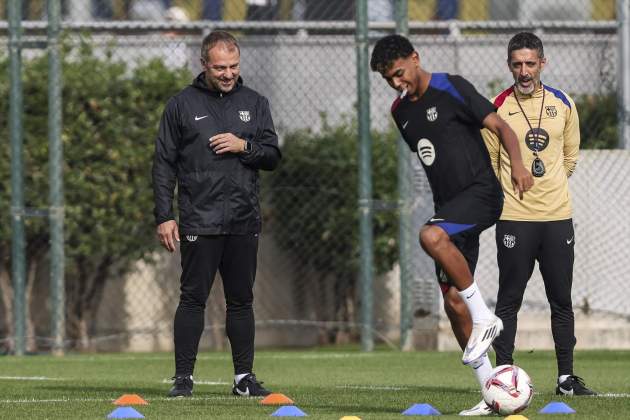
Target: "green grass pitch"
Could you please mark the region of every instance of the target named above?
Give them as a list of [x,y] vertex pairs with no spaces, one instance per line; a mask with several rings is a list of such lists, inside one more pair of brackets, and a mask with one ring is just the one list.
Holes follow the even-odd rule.
[[[0,357],[0,418],[23,419],[105,419],[116,407],[112,402],[123,394],[140,394],[150,405],[134,407],[148,419],[267,419],[278,407],[261,405],[258,399],[231,396],[232,373],[229,352],[201,353],[196,366],[194,397],[185,399],[169,399],[165,397],[173,370],[172,353],[132,354],[86,354],[61,357],[44,356]],[[475,404],[481,399],[478,388],[470,369],[460,364],[460,353],[416,352],[401,352],[385,349],[365,353],[352,349],[257,351],[255,364],[257,375],[271,391],[283,393],[295,401],[296,405],[312,419],[338,419],[344,416],[357,416],[362,419],[403,419],[402,412],[415,403],[429,403],[442,413],[441,419],[461,419],[456,413]],[[522,414],[531,419],[630,419],[630,352],[616,351],[578,351],[575,357],[576,374],[584,377],[588,386],[603,394],[597,397],[557,397],[554,393],[556,371],[555,358],[552,352],[518,353],[516,358],[519,365],[529,373],[535,386],[535,395],[531,406]],[[563,401],[576,410],[576,414],[565,416],[537,414],[550,401]]]

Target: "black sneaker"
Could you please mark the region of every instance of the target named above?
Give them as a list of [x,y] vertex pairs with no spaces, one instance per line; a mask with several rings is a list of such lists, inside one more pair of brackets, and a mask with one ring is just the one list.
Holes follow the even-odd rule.
[[586,387],[584,382],[582,378],[574,375],[570,375],[567,379],[557,385],[556,390],[556,395],[578,396],[582,396],[586,395],[588,396],[597,395],[597,393],[593,391]]
[[232,390],[233,394],[241,396],[262,397],[269,395],[271,392],[266,389],[262,386],[263,382],[259,382],[254,374],[251,373],[241,379],[238,383],[234,382]]
[[169,397],[188,397],[192,396],[193,388],[193,379],[192,375],[186,375],[184,376],[176,376],[172,378],[174,381],[173,386],[170,390],[168,394]]

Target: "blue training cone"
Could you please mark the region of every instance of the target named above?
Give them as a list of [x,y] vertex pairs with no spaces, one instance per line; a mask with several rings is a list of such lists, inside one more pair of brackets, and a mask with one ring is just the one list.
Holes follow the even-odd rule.
[[134,418],[146,418],[139,412],[131,407],[118,407],[110,413],[107,417],[108,419],[111,418],[125,419]]
[[563,402],[556,402],[552,401],[539,411],[539,413],[546,414],[569,414],[577,412],[569,406]]
[[415,404],[410,407],[401,414],[405,415],[409,416],[414,415],[423,415],[430,416],[441,415],[441,413],[430,404],[423,403],[421,404]]
[[307,416],[307,414],[305,413],[297,407],[293,406],[286,405],[279,408],[275,411],[275,412],[271,414],[271,416],[282,417],[292,417],[296,416],[298,417]]

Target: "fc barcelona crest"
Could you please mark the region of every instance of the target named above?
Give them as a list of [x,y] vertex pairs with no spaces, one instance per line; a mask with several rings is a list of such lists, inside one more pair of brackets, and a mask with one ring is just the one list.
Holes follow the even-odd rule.
[[516,237],[513,235],[509,234],[505,234],[503,238],[503,243],[506,248],[513,248],[515,245],[516,241]]
[[557,111],[556,107],[552,105],[553,106],[545,106],[546,115],[552,118],[556,117],[557,115]]
[[438,113],[436,107],[432,107],[428,109],[427,108],[426,114],[427,112],[427,120],[431,122],[432,122],[436,121],[438,117]]
[[240,119],[244,122],[249,122],[251,118],[250,116],[250,112],[248,111],[239,111],[239,115]]

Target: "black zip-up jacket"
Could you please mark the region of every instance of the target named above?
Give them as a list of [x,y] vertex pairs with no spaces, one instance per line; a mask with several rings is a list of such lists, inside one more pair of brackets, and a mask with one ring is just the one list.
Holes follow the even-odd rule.
[[[274,170],[281,157],[276,134],[271,116],[267,99],[253,90],[243,86],[241,77],[229,93],[210,91],[203,72],[190,85],[168,100],[162,116],[156,142],[152,173],[155,205],[154,214],[157,225],[169,220],[175,220],[173,208],[174,189],[176,180],[178,188],[179,232],[183,235],[247,234],[261,232],[261,218],[259,202],[259,181],[258,170]],[[249,153],[236,153],[215,154],[209,146],[209,138],[217,134],[229,132],[251,143],[252,149]]]

